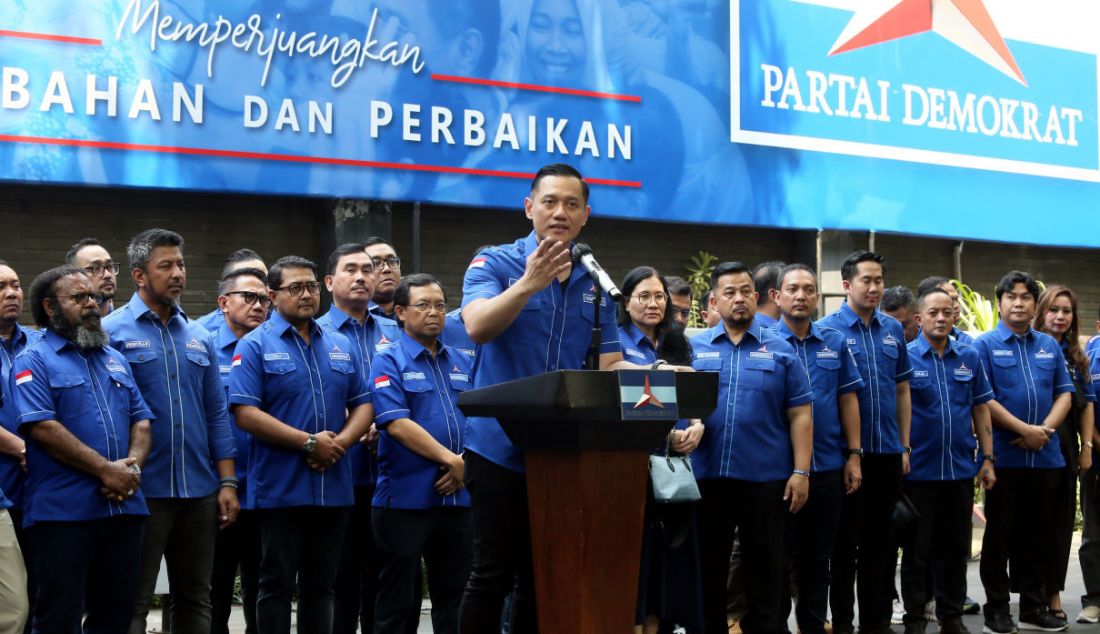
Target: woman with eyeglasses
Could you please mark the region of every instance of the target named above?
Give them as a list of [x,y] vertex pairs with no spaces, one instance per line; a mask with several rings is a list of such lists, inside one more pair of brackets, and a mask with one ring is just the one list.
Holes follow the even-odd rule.
[[1076,513],[1077,477],[1087,478],[1092,465],[1092,442],[1094,427],[1094,397],[1088,360],[1079,343],[1079,325],[1076,295],[1066,286],[1055,285],[1046,288],[1040,296],[1033,324],[1036,330],[1050,335],[1060,343],[1075,390],[1070,410],[1064,422],[1058,426],[1056,434],[1066,465],[1060,472],[1057,490],[1057,510],[1052,522],[1052,537],[1057,543],[1056,557],[1048,563],[1045,584],[1049,597],[1050,613],[1063,622],[1068,621],[1060,600],[1060,591],[1064,590]]
[[[650,485],[647,496],[635,631],[651,634],[676,624],[690,628],[702,627],[702,612],[698,544],[693,521],[695,504],[657,503]],[[690,365],[692,347],[676,322],[666,280],[655,268],[643,266],[630,270],[620,286],[625,298],[619,309],[619,338],[624,360],[640,365]],[[687,454],[698,446],[703,434],[703,426],[700,420],[680,420],[669,435],[669,448],[672,453]],[[663,454],[666,448],[662,446],[653,452]]]

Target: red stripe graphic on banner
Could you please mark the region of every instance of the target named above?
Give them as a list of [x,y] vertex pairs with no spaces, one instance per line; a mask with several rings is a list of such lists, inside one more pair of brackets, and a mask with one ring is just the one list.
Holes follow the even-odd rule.
[[0,30],[0,37],[9,37],[36,40],[87,45],[98,46],[102,46],[102,40],[93,38],[76,37],[50,34],[36,33],[7,30]]

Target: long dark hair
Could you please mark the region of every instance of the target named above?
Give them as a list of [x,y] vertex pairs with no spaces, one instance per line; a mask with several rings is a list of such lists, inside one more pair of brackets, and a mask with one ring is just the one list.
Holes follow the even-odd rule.
[[1068,357],[1067,361],[1077,369],[1081,376],[1088,376],[1090,372],[1089,367],[1089,362],[1080,345],[1079,340],[1078,302],[1072,290],[1065,286],[1059,285],[1052,285],[1044,290],[1039,297],[1037,310],[1033,320],[1033,327],[1036,331],[1049,333],[1045,330],[1045,314],[1056,299],[1061,296],[1067,297],[1071,303],[1072,313],[1072,321],[1064,336],[1067,345]]
[[[664,318],[656,325],[655,334],[658,343],[657,352],[659,357],[675,365],[688,365],[691,361],[691,347],[682,329],[675,321],[671,298],[666,300]],[[664,276],[653,267],[639,266],[627,273],[620,285],[624,298],[618,309],[618,324],[624,327],[632,323],[630,315],[626,308],[626,303],[630,301],[636,287],[642,282],[651,278],[657,278],[661,284],[664,293],[668,298],[669,294],[667,282]]]

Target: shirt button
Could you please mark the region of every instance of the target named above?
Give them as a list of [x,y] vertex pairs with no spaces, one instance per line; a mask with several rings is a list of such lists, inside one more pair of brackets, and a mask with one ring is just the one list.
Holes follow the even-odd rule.
[[170,378],[176,378],[176,374],[175,373],[171,373],[170,376]]

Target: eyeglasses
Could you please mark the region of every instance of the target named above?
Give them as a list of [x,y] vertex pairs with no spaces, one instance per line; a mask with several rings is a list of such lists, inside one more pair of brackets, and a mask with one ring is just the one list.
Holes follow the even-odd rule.
[[93,300],[96,304],[100,304],[104,301],[105,297],[102,293],[96,292],[84,292],[68,295],[58,295],[58,299],[65,298],[71,299],[75,304],[80,305],[87,303],[89,300]]
[[395,255],[396,256],[389,256],[385,258],[376,257],[372,257],[372,264],[376,270],[380,270],[384,264],[385,265],[392,269],[398,269],[401,265],[401,261],[399,257]]
[[286,291],[292,296],[300,296],[305,290],[310,295],[319,295],[320,291],[320,284],[315,281],[304,283],[297,282],[289,285],[274,289],[277,291]]
[[447,309],[446,303],[441,302],[439,303],[419,302],[408,307],[415,309],[419,312],[427,312],[432,309],[434,309],[441,313],[446,313]]
[[664,293],[655,293],[643,292],[632,296],[640,305],[646,305],[655,300],[658,304],[665,304],[668,298]]
[[98,277],[102,275],[106,270],[110,270],[114,274],[118,275],[120,268],[119,264],[109,260],[107,262],[100,264],[94,264],[83,268],[90,276]]
[[690,317],[691,309],[689,308],[673,308],[673,312],[677,314],[686,320]]
[[[241,297],[245,304],[252,306],[259,300],[261,307],[267,307],[273,302],[267,294],[261,294],[250,291],[231,291],[226,293],[226,295],[237,295]],[[298,292],[290,291],[294,295],[300,294],[300,288]]]

